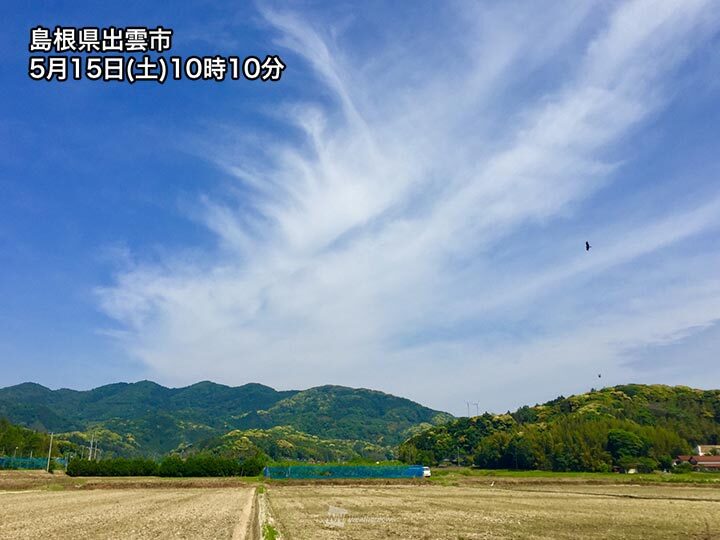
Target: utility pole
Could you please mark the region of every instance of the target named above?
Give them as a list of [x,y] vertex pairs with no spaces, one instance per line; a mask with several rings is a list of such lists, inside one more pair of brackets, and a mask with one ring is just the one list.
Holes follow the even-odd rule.
[[476,402],[474,404],[476,407],[476,416],[479,416],[479,404],[480,403]]
[[470,416],[470,402],[468,401],[466,401],[467,407],[468,414],[467,412],[468,419]]
[[88,461],[92,460],[92,453],[94,441],[94,432],[91,437],[91,440],[89,448]]
[[54,433],[51,433],[51,437],[50,438],[48,456],[47,463],[46,472],[49,472],[51,457],[53,439]]

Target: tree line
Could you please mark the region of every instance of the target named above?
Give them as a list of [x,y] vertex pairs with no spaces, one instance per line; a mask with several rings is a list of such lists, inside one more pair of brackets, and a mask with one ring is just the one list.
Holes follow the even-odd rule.
[[94,461],[77,458],[70,460],[67,469],[67,474],[71,476],[150,476],[173,477],[218,477],[241,476],[256,476],[261,473],[265,465],[265,461],[258,455],[241,460],[208,454],[196,454],[185,458],[175,455],[167,456],[159,461],[143,458],[113,458]]

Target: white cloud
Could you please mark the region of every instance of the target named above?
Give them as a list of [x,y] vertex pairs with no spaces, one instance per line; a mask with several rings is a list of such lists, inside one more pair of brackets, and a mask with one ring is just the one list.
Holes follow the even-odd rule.
[[[619,380],[630,371],[619,363],[625,348],[657,343],[720,318],[720,297],[708,269],[690,277],[666,255],[718,226],[720,198],[653,213],[641,224],[616,212],[591,230],[605,240],[589,254],[581,252],[585,238],[577,236],[580,206],[602,196],[600,189],[623,174],[617,162],[635,157],[627,147],[629,137],[668,103],[674,69],[717,28],[717,18],[704,1],[622,2],[609,13],[588,3],[569,11],[532,4],[487,8],[456,5],[461,13],[432,13],[434,33],[402,34],[402,43],[393,41],[391,28],[380,31],[378,46],[360,46],[323,26],[280,11],[264,13],[286,46],[302,57],[332,100],[285,105],[286,121],[306,134],[302,145],[273,133],[260,160],[238,145],[217,145],[205,155],[244,186],[245,199],[203,200],[203,223],[218,236],[219,247],[198,257],[169,259],[163,266],[136,266],[120,272],[115,283],[99,290],[103,309],[123,325],[125,346],[165,382],[180,383],[209,378],[231,383],[257,381],[283,388],[329,383],[367,386],[392,391],[458,413],[467,396],[491,409],[584,386],[584,372],[604,371]],[[663,290],[663,298],[636,309],[631,302],[642,290],[641,273],[647,260],[656,265],[655,284]],[[554,258],[525,247],[525,236],[540,237],[545,229],[552,237]],[[596,283],[613,283],[612,302],[606,302]],[[567,301],[583,293],[586,302]]]

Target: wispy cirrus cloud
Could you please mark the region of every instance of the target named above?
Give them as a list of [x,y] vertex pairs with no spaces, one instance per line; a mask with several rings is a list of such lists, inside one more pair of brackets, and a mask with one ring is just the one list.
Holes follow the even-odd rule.
[[[629,348],[663,342],[720,319],[720,291],[711,269],[702,266],[719,254],[696,242],[720,226],[720,194],[708,178],[695,180],[707,197],[644,212],[640,223],[620,198],[602,222],[585,223],[582,214],[614,182],[625,182],[627,193],[633,193],[633,178],[623,177],[623,163],[636,158],[627,141],[673,101],[674,76],[685,60],[717,33],[719,20],[701,0],[565,6],[451,4],[407,18],[417,33],[373,25],[372,40],[359,39],[352,29],[363,28],[362,18],[338,30],[329,22],[282,11],[263,12],[282,45],[293,51],[317,82],[317,100],[285,103],[284,119],[302,138],[273,133],[266,138],[216,145],[203,154],[238,183],[224,198],[207,198],[199,205],[203,223],[217,236],[218,245],[199,256],[169,258],[163,265],[140,264],[119,272],[114,283],[99,290],[103,310],[123,326],[125,346],[164,381],[182,383],[208,377],[234,383],[254,380],[281,387],[301,387],[329,382],[383,388],[459,413],[466,397],[481,398],[488,409],[506,406],[586,387],[588,373],[602,372],[615,383],[637,375],[622,354]],[[586,236],[597,245],[590,253],[581,252]],[[693,260],[692,269],[675,263],[678,256]],[[647,292],[645,275],[656,289]]]

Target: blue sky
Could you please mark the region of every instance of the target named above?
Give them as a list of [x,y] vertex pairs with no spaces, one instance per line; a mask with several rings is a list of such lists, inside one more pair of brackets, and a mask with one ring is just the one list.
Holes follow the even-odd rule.
[[[207,379],[233,385],[256,381],[281,389],[330,383],[383,389],[461,415],[468,400],[488,410],[502,410],[608,384],[644,381],[717,388],[720,333],[720,182],[720,14],[709,0],[649,2],[514,2],[294,3],[181,2],[165,5],[136,2],[88,7],[69,2],[14,2],[0,43],[4,61],[0,74],[0,352],[3,386],[31,380],[53,387],[87,388],[120,380],[149,378],[171,386]],[[37,26],[164,26],[174,29],[173,55],[280,55],[288,66],[279,84],[237,81],[133,85],[79,81],[44,83],[27,78],[29,28]]]

